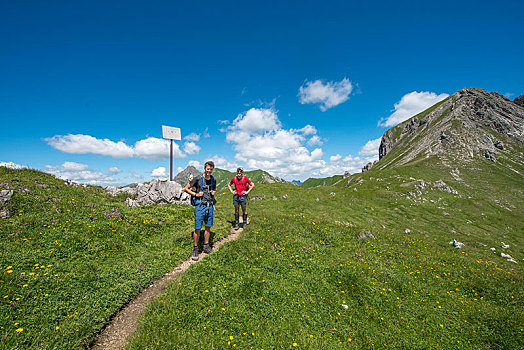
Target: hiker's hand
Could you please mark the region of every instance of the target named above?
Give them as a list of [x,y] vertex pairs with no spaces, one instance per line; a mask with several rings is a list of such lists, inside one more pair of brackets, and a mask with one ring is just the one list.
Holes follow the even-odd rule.
[[231,190],[232,195],[233,194],[237,194],[235,192],[235,190]]
[[240,194],[245,195],[248,193],[246,191],[241,191],[243,192]]
[[210,190],[210,193],[213,197],[216,193],[216,190],[212,190],[211,192]]
[[197,192],[195,196],[198,197],[203,197],[204,193],[202,192],[198,192],[198,194]]

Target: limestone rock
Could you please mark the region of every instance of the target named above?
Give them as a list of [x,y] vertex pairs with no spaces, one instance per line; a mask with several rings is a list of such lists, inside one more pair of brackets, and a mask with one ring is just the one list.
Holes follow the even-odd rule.
[[12,190],[1,190],[0,193],[0,206],[5,206],[11,199],[14,193],[14,191]]
[[126,199],[126,205],[131,206],[149,205],[161,203],[178,204],[190,204],[190,195],[184,192],[182,186],[176,182],[161,178],[152,181],[146,184],[140,184],[134,188],[129,187],[119,188],[111,186],[105,187],[104,189],[109,195],[114,196],[124,193],[134,197]]

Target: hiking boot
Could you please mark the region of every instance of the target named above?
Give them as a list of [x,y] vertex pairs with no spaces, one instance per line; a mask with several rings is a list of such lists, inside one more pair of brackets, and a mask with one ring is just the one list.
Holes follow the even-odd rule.
[[212,251],[212,249],[210,245],[209,244],[205,244],[203,250],[206,254],[210,254]]
[[198,247],[195,246],[193,249],[192,254],[192,259],[196,261],[200,258],[199,257]]
[[243,224],[244,228],[248,223],[248,219],[247,221],[248,214],[243,214],[243,222],[244,226]]
[[237,229],[239,228],[239,214],[235,214],[235,219],[234,228]]

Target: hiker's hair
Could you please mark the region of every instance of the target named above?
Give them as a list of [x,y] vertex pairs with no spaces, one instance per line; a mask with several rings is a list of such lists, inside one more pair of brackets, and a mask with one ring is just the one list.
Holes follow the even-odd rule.
[[215,166],[213,161],[207,161],[204,166],[204,168],[208,166],[208,165],[212,167],[213,169]]

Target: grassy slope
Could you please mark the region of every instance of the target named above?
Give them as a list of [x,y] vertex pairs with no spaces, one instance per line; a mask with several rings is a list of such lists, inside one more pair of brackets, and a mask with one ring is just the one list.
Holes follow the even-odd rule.
[[[523,177],[498,165],[482,159],[469,169],[459,164],[461,181],[453,179],[450,169],[431,157],[422,164],[382,171],[374,170],[353,176],[350,184],[306,189],[290,185],[260,185],[255,188],[254,195],[280,198],[250,203],[251,224],[240,239],[227,245],[179,278],[150,308],[129,348],[146,348],[158,345],[163,348],[226,348],[235,345],[239,348],[289,348],[300,347],[336,349],[357,347],[436,348],[520,348],[524,347],[522,301],[524,228]],[[441,179],[458,191],[457,195],[430,186],[418,192],[416,179],[434,182]],[[464,248],[456,249],[447,243],[453,239],[466,243]],[[513,256],[519,263],[515,264],[501,257],[501,251]],[[365,232],[371,233],[376,239],[358,237]],[[505,250],[501,248],[501,241],[512,246]]]
[[[30,170],[11,170],[0,166],[0,183],[8,183],[7,187],[16,191],[9,208],[13,217],[0,220],[0,327],[0,348],[52,348],[69,349],[85,347],[116,311],[139,291],[164,274],[190,255],[192,244],[193,215],[191,207],[166,205],[130,209],[123,204],[124,197],[110,198],[97,187],[70,187],[50,175]],[[225,234],[227,225],[219,206],[215,224],[216,240]],[[114,211],[121,213],[122,218],[110,218],[102,213]]]
[[[279,180],[268,173],[262,170],[255,170],[251,171],[246,171],[245,174],[248,178],[256,184],[258,183],[279,182],[284,182],[283,180]],[[216,168],[213,173],[213,175],[217,182],[217,188],[220,190],[227,187],[228,182],[237,174],[223,169]]]
[[304,188],[308,188],[320,186],[330,186],[343,179],[343,175],[335,175],[330,177],[324,178],[309,178],[300,185],[300,186]]

